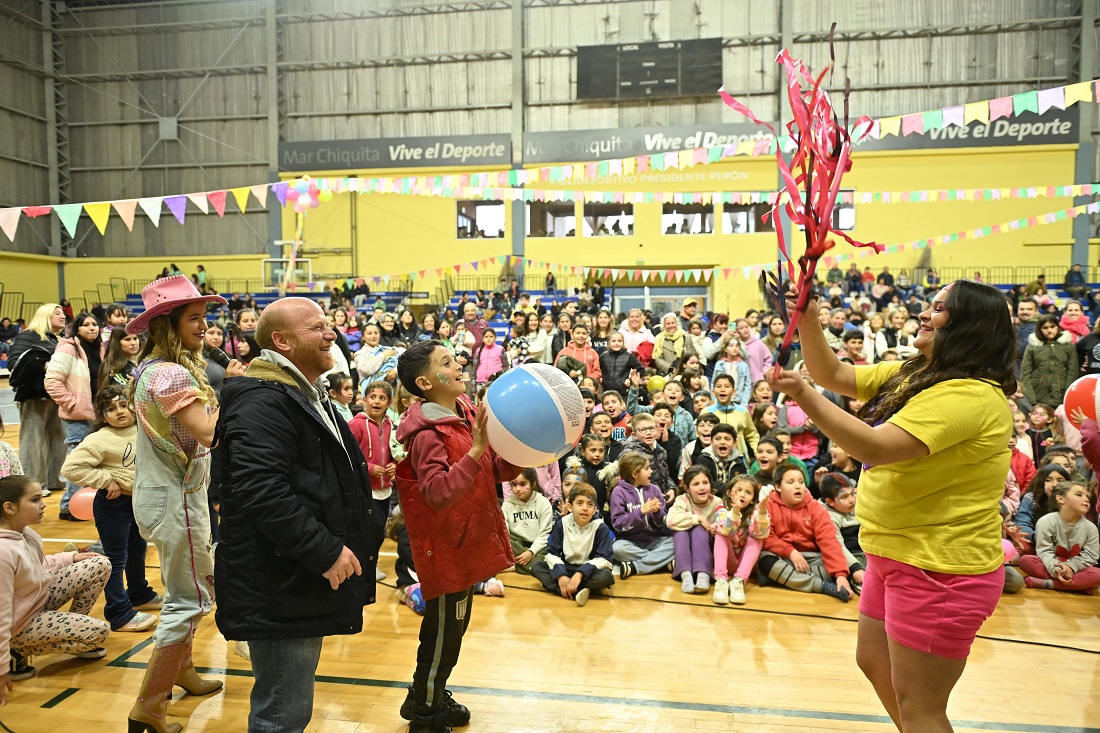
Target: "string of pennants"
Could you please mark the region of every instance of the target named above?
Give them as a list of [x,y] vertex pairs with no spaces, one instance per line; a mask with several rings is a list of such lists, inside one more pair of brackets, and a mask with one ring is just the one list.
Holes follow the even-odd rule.
[[[731,157],[774,155],[779,147],[786,153],[796,146],[788,136],[741,141],[742,142],[572,165],[552,165],[535,168],[441,176],[416,176],[357,179],[319,179],[324,180],[368,181],[365,192],[412,194],[414,189],[432,192],[459,189],[506,189],[538,183],[564,183],[582,175],[585,180],[709,164]],[[0,208],[0,228],[12,242],[22,215],[34,218],[52,213],[58,216],[69,235],[74,237],[80,216],[85,212],[102,235],[113,210],[131,232],[138,207],[155,226],[159,226],[163,205],[183,225],[189,201],[205,215],[212,209],[223,218],[230,195],[244,213],[251,194],[263,208],[267,206],[268,192],[273,192],[283,207],[290,182],[283,182],[169,196],[64,204]],[[1041,114],[1051,109],[1065,109],[1082,102],[1100,102],[1100,79],[966,104],[873,120],[865,139],[880,139],[891,136],[907,136],[977,122],[986,123],[1027,113]],[[538,199],[524,190],[521,200],[556,200]],[[554,197],[565,193],[547,191],[542,195]],[[863,130],[857,130],[854,139],[862,136]],[[330,190],[327,184],[318,190]]]
[[[330,290],[336,286],[346,285],[350,286],[373,282],[375,286],[405,279],[412,281],[426,278],[431,271],[440,278],[450,274],[475,273],[494,265],[506,265],[539,271],[548,270],[561,274],[580,275],[586,278],[601,278],[613,282],[623,278],[638,282],[707,284],[720,275],[725,281],[732,274],[739,274],[749,279],[757,279],[762,271],[774,271],[776,262],[763,263],[724,268],[638,268],[634,267],[606,268],[562,264],[510,255],[500,255],[474,261],[436,268],[370,277],[300,284],[288,283],[287,289]],[[883,253],[891,254],[982,238],[1008,232],[1056,223],[1084,214],[1100,214],[1100,201],[1091,203],[939,236],[905,242],[887,246]],[[821,264],[827,268],[874,254],[872,250],[856,249],[850,252],[822,257]]]

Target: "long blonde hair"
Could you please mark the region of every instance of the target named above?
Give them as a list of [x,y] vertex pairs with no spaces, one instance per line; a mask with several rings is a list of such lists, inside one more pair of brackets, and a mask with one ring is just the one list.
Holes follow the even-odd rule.
[[189,303],[176,308],[167,314],[156,316],[149,321],[147,339],[138,357],[139,363],[151,356],[161,358],[165,361],[174,363],[184,367],[198,383],[200,391],[204,393],[208,405],[217,406],[217,399],[214,391],[210,384],[205,371],[206,363],[201,354],[201,348],[193,351],[185,348],[176,331],[179,321]]
[[54,303],[46,303],[38,308],[25,330],[35,332],[41,339],[45,340],[50,334],[57,335],[51,328],[50,322],[55,310],[62,307]]

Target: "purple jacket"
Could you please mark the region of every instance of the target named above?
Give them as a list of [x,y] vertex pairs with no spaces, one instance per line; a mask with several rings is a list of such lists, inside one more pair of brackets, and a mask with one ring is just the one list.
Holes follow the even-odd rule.
[[763,374],[773,364],[773,358],[770,349],[753,333],[751,339],[743,343],[744,355],[749,366],[750,380],[752,384],[763,378]]
[[[636,544],[646,545],[668,534],[665,524],[667,510],[663,494],[657,485],[651,484],[644,489],[639,489],[624,480],[620,480],[612,490],[610,500],[612,526],[617,539],[627,540]],[[657,498],[660,504],[657,512],[643,514],[639,508],[651,498]]]

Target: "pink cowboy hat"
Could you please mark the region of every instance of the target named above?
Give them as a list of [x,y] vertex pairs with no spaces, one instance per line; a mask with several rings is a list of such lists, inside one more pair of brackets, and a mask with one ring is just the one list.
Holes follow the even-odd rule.
[[147,331],[151,318],[169,313],[177,307],[194,302],[211,302],[226,305],[228,300],[218,295],[205,296],[200,293],[189,278],[183,275],[175,275],[151,281],[141,292],[145,311],[126,326],[126,333],[131,334],[139,334]]

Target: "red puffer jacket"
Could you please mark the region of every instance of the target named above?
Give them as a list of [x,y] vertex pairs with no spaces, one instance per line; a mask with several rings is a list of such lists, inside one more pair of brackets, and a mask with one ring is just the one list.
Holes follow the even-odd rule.
[[497,500],[495,483],[513,480],[522,470],[506,462],[488,448],[477,462],[467,455],[472,445],[471,426],[475,410],[465,398],[459,398],[457,415],[433,403],[413,403],[402,419],[396,436],[409,453],[398,466],[396,475],[399,497],[408,532],[416,570],[425,600],[466,589],[512,566],[515,562],[504,517]]

